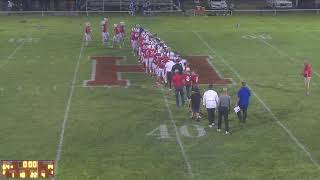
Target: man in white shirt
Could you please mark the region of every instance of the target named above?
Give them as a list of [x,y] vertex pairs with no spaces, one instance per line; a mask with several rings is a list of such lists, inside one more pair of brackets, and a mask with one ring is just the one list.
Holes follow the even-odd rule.
[[214,120],[215,114],[215,110],[217,107],[217,106],[219,99],[217,92],[213,90],[213,86],[214,85],[210,84],[207,91],[206,90],[203,96],[203,104],[206,108],[208,113],[209,125],[210,129],[211,128],[215,125]]
[[165,84],[166,88],[169,83],[169,88],[172,89],[172,74],[173,76],[172,71],[172,67],[176,64],[172,61],[170,60],[165,64],[165,68],[166,78],[167,76]]

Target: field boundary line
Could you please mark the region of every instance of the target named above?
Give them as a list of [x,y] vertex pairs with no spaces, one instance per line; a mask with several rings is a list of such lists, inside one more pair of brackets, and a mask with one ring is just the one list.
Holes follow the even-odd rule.
[[65,129],[66,125],[69,115],[71,103],[75,88],[76,81],[79,69],[81,57],[82,57],[84,46],[84,41],[82,41],[81,49],[77,61],[74,71],[71,87],[65,110],[64,117],[61,128],[60,137],[58,147],[56,154],[55,165],[55,175],[59,174],[58,173],[58,164],[61,157],[61,153],[63,144],[64,138]]
[[169,114],[169,117],[173,126],[175,130],[176,137],[177,143],[178,143],[183,157],[186,165],[187,167],[188,173],[191,179],[194,180],[195,178],[195,177],[192,171],[192,167],[189,159],[187,155],[184,147],[179,133],[178,128],[174,119],[172,113],[167,97],[165,94],[163,87],[160,85],[159,85],[167,110]]
[[[314,159],[312,155],[307,149],[295,136],[278,118],[267,105],[253,90],[249,85],[248,86],[251,90],[253,94],[263,106],[270,114],[272,117],[276,122],[289,136],[296,144],[308,157],[313,164],[319,169],[320,169],[320,166],[318,162]],[[239,73],[231,66],[228,64],[222,56],[218,55],[212,47],[196,32],[193,33],[197,36],[199,40],[203,42],[203,43],[211,52],[212,53],[216,55],[224,65],[228,67],[238,78],[239,80],[243,80]]]

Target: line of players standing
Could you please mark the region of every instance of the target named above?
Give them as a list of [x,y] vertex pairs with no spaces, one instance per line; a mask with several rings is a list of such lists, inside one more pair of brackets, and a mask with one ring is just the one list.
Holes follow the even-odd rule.
[[[156,78],[158,84],[162,83],[171,90],[175,87],[176,103],[178,107],[185,105],[185,98],[188,99],[190,110],[196,110],[192,112],[192,118],[199,120],[200,117],[199,112],[201,96],[195,96],[196,98],[192,98],[194,94],[200,94],[198,86],[199,78],[195,71],[191,71],[187,60],[182,58],[180,55],[171,50],[171,48],[165,44],[165,42],[149,31],[139,25],[135,25],[132,29],[130,36],[131,44],[134,56],[138,56],[139,62],[142,63],[145,69],[145,73]],[[114,35],[112,39],[111,47],[117,46],[120,48],[124,46],[125,36],[125,24],[122,21],[118,24],[114,24]],[[108,18],[104,18],[100,24],[102,42],[104,46],[109,46],[109,22]],[[89,22],[86,22],[84,30],[84,40],[86,47],[92,40],[92,28]],[[196,105],[196,108],[192,107]],[[186,98],[185,95],[185,90],[186,92]]]
[[[186,59],[183,59],[180,55],[173,51],[172,51],[170,47],[166,45],[164,41],[159,38],[156,34],[153,34],[139,25],[137,25],[132,28],[130,38],[134,56],[138,56],[139,62],[142,63],[145,69],[145,73],[156,78],[156,82],[159,84],[162,83],[171,90],[173,85],[175,90],[176,100],[176,105],[179,107],[185,105],[185,99],[184,92],[186,92],[186,97],[189,103],[189,107],[193,110],[192,117],[199,120],[199,110],[194,110],[200,108],[201,96],[199,95],[197,99],[193,98],[193,94],[200,94],[198,86],[199,82],[199,77],[195,71],[191,71],[190,67]],[[195,103],[198,108],[191,108]]]

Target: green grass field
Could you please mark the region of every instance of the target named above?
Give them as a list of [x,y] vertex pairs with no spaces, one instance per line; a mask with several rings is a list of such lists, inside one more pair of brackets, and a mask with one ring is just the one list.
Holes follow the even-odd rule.
[[[235,102],[240,79],[246,80],[254,93],[249,110],[247,126],[240,126],[234,113],[230,115],[231,135],[225,135],[209,128],[205,111],[201,122],[197,124],[189,119],[189,114],[186,108],[176,109],[173,92],[157,87],[153,79],[143,74],[127,73],[121,77],[131,80],[131,86],[127,88],[82,88],[83,81],[90,79],[91,69],[90,55],[110,55],[127,56],[127,63],[137,63],[137,59],[133,57],[129,48],[119,49],[106,49],[101,46],[98,24],[102,16],[79,17],[0,16],[0,130],[2,138],[0,145],[0,159],[56,159],[59,155],[57,179],[62,180],[206,180],[218,179],[235,180],[283,179],[290,180],[313,180],[320,179],[319,107],[320,91],[320,67],[319,56],[320,30],[319,15],[247,16],[222,17],[176,17],[171,16],[145,17],[110,16],[111,24],[124,20],[129,28],[137,22],[156,33],[178,52],[183,55],[209,55],[213,57],[212,62],[222,75],[233,79],[237,84],[230,86],[232,98]],[[311,63],[314,71],[311,96],[305,97],[301,72],[305,58]],[[94,40],[89,46],[82,49],[82,23],[89,21],[93,24]],[[158,139],[160,125],[167,127],[170,138]],[[64,121],[65,125],[61,155],[58,151]],[[196,126],[203,127],[206,133],[199,136]],[[181,132],[184,127],[188,129],[189,135]],[[215,87],[220,93],[222,87]],[[236,24],[240,24],[240,28],[235,28]],[[154,130],[153,135],[146,135]],[[27,23],[21,22],[25,18]]]

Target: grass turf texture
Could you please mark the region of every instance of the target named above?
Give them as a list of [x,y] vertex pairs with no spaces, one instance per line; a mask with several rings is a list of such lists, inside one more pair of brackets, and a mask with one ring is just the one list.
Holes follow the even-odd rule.
[[[123,77],[131,81],[132,86],[128,88],[82,88],[82,82],[90,78],[91,63],[87,57],[95,55],[108,55],[127,56],[129,64],[138,62],[128,49],[106,49],[102,47],[98,28],[101,17],[42,17],[2,16],[0,20],[0,83],[1,103],[0,107],[2,143],[0,143],[0,159],[55,159],[63,120],[74,70],[80,52],[83,26],[79,26],[88,20],[92,23],[94,32],[94,41],[83,50],[66,128],[57,178],[62,180],[149,179],[191,179],[175,137],[175,133],[161,92],[152,79],[142,74],[124,74]],[[320,161],[320,145],[317,138],[320,134],[318,130],[319,123],[319,78],[315,74],[312,80],[312,92],[310,97],[304,97],[301,73],[303,60],[308,59],[316,72],[320,69],[318,45],[320,41],[320,26],[317,16],[308,15],[298,16],[253,16],[213,17],[111,17],[111,24],[124,20],[129,28],[132,24],[139,23],[156,33],[178,52],[184,55],[213,55],[213,63],[224,77],[230,77],[237,81],[237,76],[221,62],[221,57],[240,74],[280,120],[308,150],[316,160]],[[208,128],[206,114],[199,124],[206,129],[206,136],[190,138],[180,135],[195,178],[200,180],[217,179],[319,179],[320,171],[305,154],[275,122],[269,112],[253,96],[249,112],[248,123],[244,128],[240,127],[234,114],[230,115],[230,124],[233,134],[228,136]],[[186,108],[179,109],[175,107],[173,92],[165,91],[173,116],[178,128],[187,124],[192,136],[197,135],[187,112]],[[156,136],[145,135],[162,124],[166,124],[171,138],[159,140]],[[39,42],[9,43],[11,38],[38,37]],[[244,35],[260,35],[268,34],[272,39],[244,39]],[[239,86],[230,86],[231,96],[236,100],[235,94]],[[20,22],[23,18],[27,19],[28,24]],[[240,29],[235,28],[236,23],[240,23]],[[207,44],[199,40],[199,35]],[[217,91],[221,92],[221,87],[216,87]],[[217,53],[212,53],[211,48]]]

